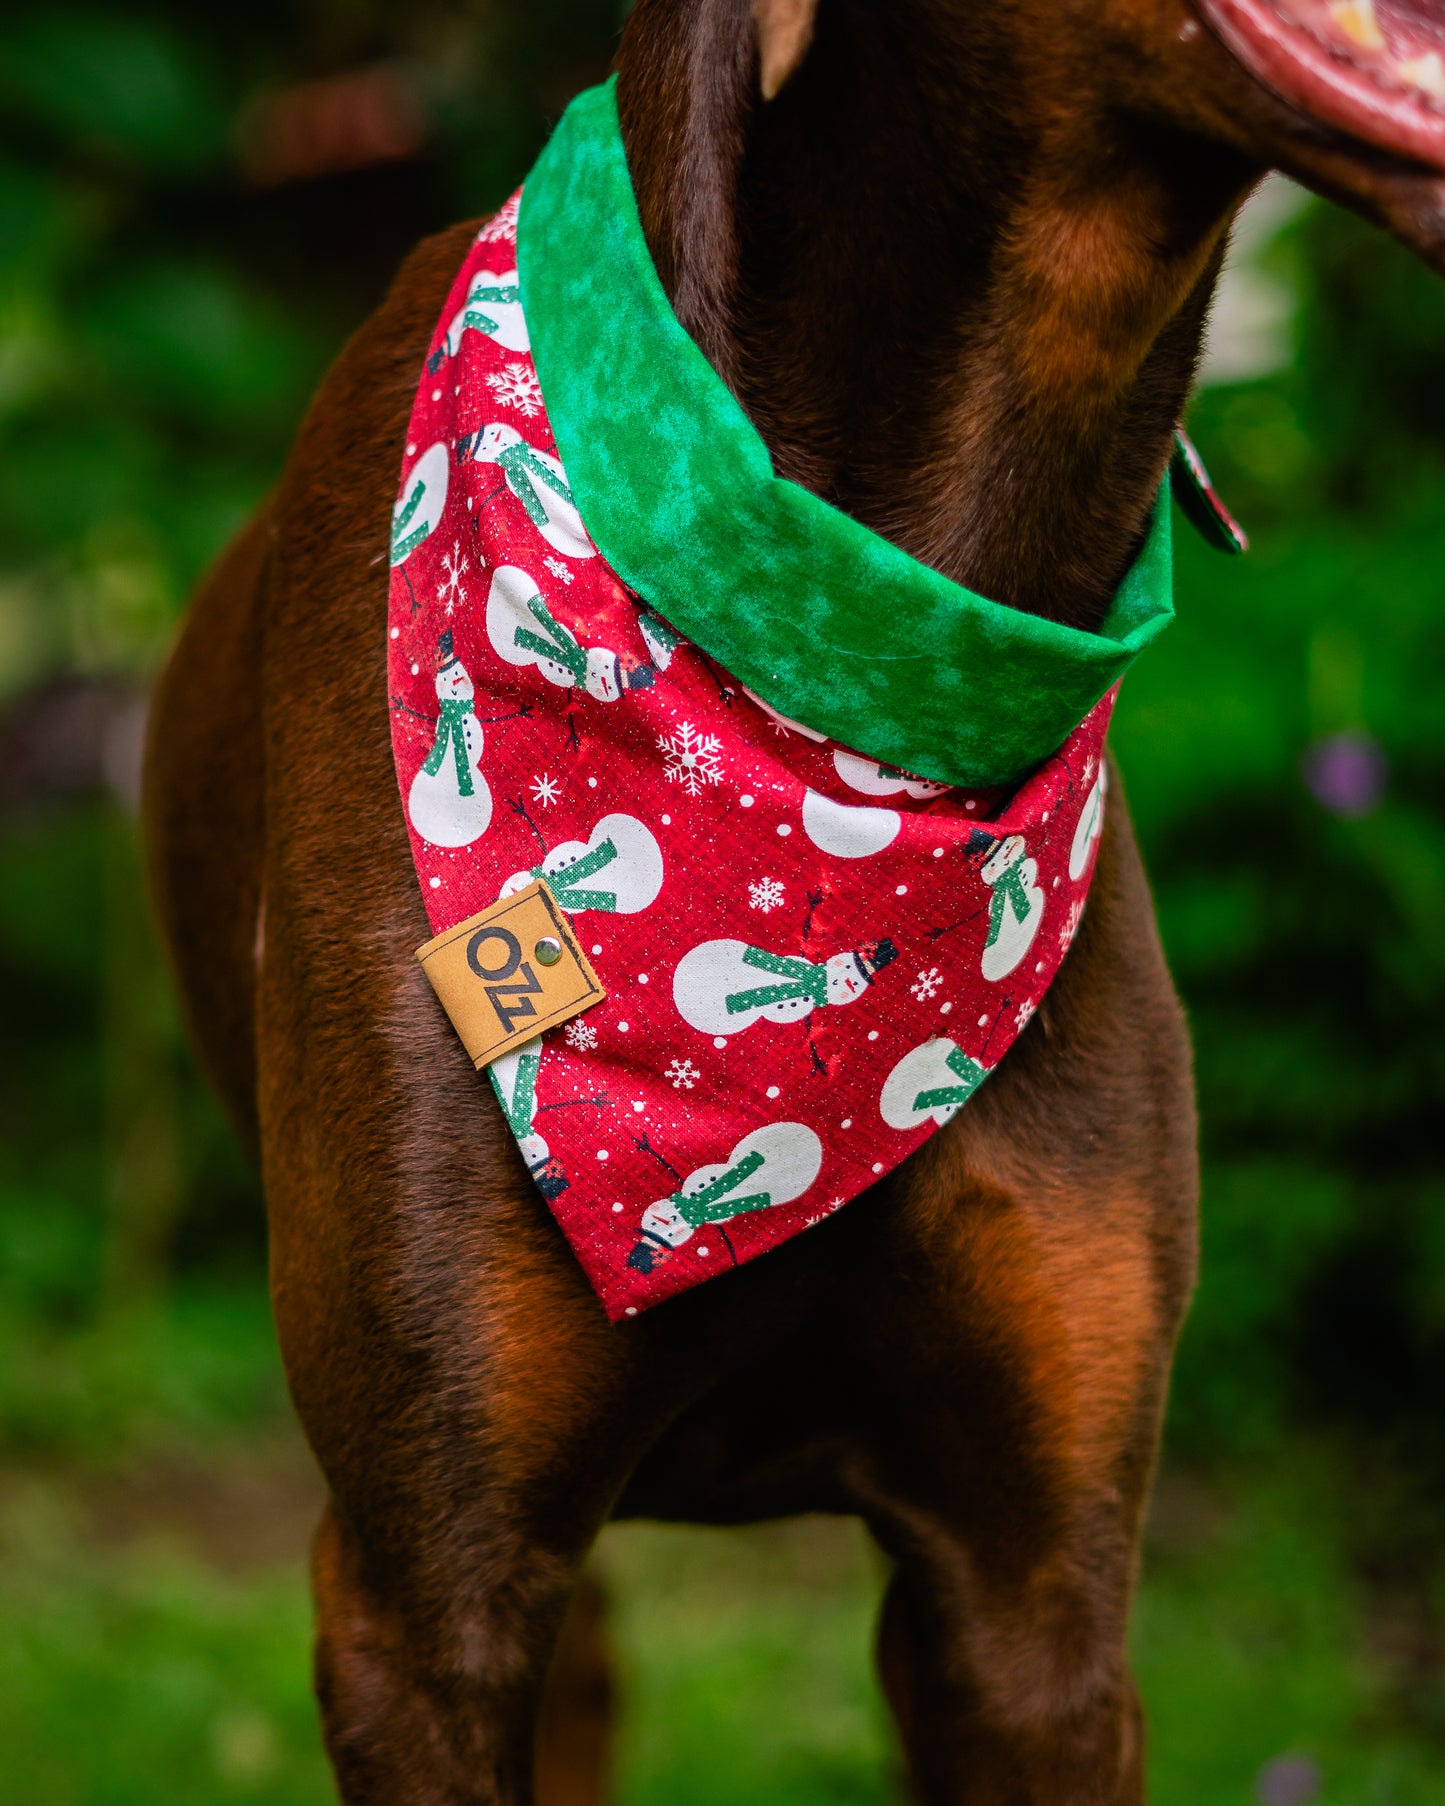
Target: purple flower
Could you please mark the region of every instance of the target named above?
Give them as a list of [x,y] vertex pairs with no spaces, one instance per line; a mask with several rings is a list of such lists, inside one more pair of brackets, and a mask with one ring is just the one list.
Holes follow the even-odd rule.
[[1356,819],[1372,813],[1383,797],[1388,774],[1388,760],[1375,739],[1362,731],[1348,731],[1329,736],[1311,746],[1303,756],[1302,771],[1304,782],[1315,799],[1330,812],[1345,819]]
[[1261,1806],[1308,1806],[1319,1794],[1322,1778],[1319,1768],[1310,1758],[1299,1754],[1287,1754],[1268,1763],[1259,1771],[1254,1784],[1254,1793]]

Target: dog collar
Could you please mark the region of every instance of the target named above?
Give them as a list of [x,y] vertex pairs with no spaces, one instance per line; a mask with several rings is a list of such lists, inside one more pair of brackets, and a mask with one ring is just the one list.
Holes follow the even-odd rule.
[[[489,1076],[527,1166],[611,1317],[630,1315],[780,1244],[874,1186],[959,1111],[1024,1029],[1067,953],[1084,910],[1104,815],[1104,745],[1118,671],[1168,617],[1169,538],[1163,507],[1100,636],[1050,625],[970,595],[773,473],[756,434],[667,310],[638,227],[609,88],[578,101],[523,192],[480,231],[435,330],[412,412],[391,534],[388,676],[394,758],[421,893],[438,946],[472,970],[512,1037]],[[525,955],[566,947],[590,963],[583,1014],[536,1010],[537,1035],[520,1040],[547,988]],[[511,960],[496,924],[533,905],[549,913]]]

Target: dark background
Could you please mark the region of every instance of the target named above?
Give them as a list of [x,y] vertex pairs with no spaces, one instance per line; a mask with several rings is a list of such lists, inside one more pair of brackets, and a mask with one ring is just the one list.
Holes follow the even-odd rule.
[[[317,1486],[289,1416],[268,1323],[260,1197],[187,1054],[146,917],[133,836],[134,775],[144,687],[199,574],[276,473],[311,386],[418,236],[504,199],[572,92],[604,73],[621,17],[616,0],[292,0],[216,6],[11,4],[0,26],[0,1741],[0,1800],[43,1806],[330,1797],[308,1693],[304,1552]],[[1279,367],[1204,389],[1190,424],[1256,545],[1239,563],[1205,551],[1179,521],[1179,621],[1126,684],[1115,738],[1197,1043],[1205,1157],[1203,1280],[1181,1352],[1136,1631],[1158,1806],[1237,1801],[1415,1806],[1445,1798],[1445,1572],[1440,1555],[1445,1334],[1445,1041],[1445,509],[1445,292],[1392,245],[1316,203],[1252,248],[1246,277],[1284,301]],[[879,1802],[894,1796],[891,1751],[866,1664],[878,1566],[848,1525],[811,1524],[737,1534],[629,1528],[604,1547],[629,1695],[618,1792],[625,1801]]]

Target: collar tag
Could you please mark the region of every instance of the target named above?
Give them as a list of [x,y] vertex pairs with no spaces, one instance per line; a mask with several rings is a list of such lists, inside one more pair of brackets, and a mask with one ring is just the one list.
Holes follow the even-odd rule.
[[1175,431],[1175,445],[1170,467],[1174,485],[1173,492],[1185,516],[1212,548],[1230,554],[1242,554],[1249,549],[1248,534],[1235,519],[1217,490],[1197,449],[1181,426]]
[[480,1069],[604,999],[605,992],[544,881],[540,878],[419,947],[415,953],[474,1065]]

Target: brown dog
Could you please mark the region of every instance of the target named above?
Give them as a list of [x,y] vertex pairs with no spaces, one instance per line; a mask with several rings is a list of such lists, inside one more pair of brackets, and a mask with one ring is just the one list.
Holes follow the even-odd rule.
[[[275,496],[201,593],[156,700],[147,797],[156,891],[198,1040],[261,1162],[270,1206],[275,1310],[295,1400],[332,1492],[315,1554],[321,1707],[343,1799],[391,1806],[529,1800],[542,1689],[574,1584],[599,1527],[617,1513],[724,1523],[805,1510],[860,1514],[895,1562],[880,1634],[880,1663],[920,1799],[1116,1806],[1142,1798],[1141,1735],[1124,1634],[1170,1356],[1193,1273],[1196,1170],[1189,1052],[1126,816],[1110,815],[1088,917],[1045,1006],[987,1088],[897,1174],[807,1236],[618,1328],[609,1326],[411,954],[427,934],[395,788],[383,693],[387,534],[407,415],[429,336],[474,226],[423,244],[325,383]],[[1428,104],[1441,0],[1391,0],[1383,34],[1367,0],[1197,0],[1004,0],[639,0],[620,48],[620,109],[645,231],[677,313],[760,427],[779,468],[957,580],[1023,609],[1094,626],[1139,540],[1183,405],[1232,214],[1272,163],[1370,215],[1438,265],[1445,255],[1445,117]],[[545,1793],[595,1798],[601,1745],[585,1717],[604,1687],[572,1648],[538,1768]]]

